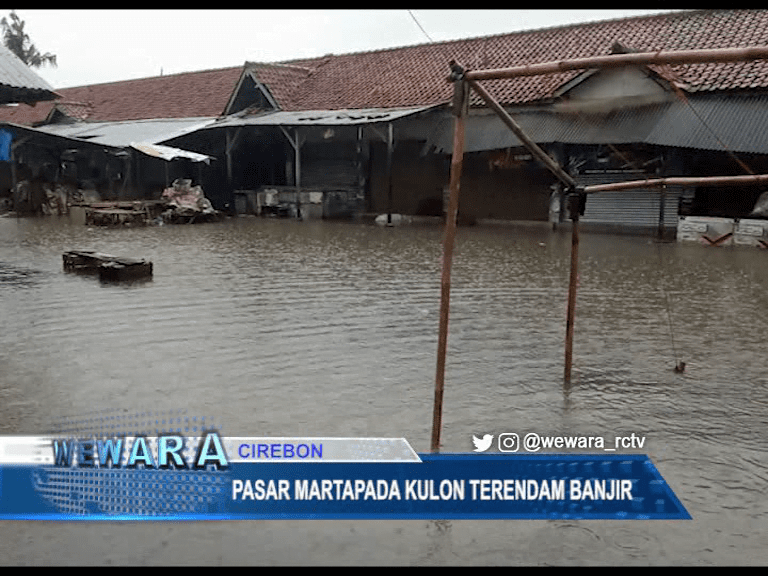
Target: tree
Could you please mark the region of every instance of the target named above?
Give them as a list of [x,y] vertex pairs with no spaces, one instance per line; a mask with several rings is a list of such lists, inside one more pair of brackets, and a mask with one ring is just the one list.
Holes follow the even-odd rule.
[[57,67],[56,55],[49,53],[41,54],[37,48],[32,44],[28,35],[24,30],[25,23],[18,16],[15,11],[11,11],[10,18],[10,22],[4,17],[0,22],[2,29],[4,45],[18,57],[28,66],[38,68],[43,65],[48,64]]

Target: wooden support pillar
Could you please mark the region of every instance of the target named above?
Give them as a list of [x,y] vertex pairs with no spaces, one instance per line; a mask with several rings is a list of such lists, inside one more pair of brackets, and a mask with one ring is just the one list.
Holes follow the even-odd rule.
[[232,187],[232,142],[231,133],[229,129],[225,129],[225,151],[226,161],[227,179],[227,183],[230,188]]
[[[358,193],[365,196],[365,181],[364,166],[365,164],[363,154],[363,127],[358,125],[356,139],[356,164],[358,179]],[[367,197],[365,201],[367,205]]]
[[[13,209],[16,213],[16,217],[19,215],[17,187],[17,178],[16,163],[15,146],[11,145],[10,156],[11,180],[11,188],[13,204]],[[61,163],[59,160],[59,164]]]
[[279,127],[294,150],[295,157],[294,168],[294,184],[296,191],[297,218],[301,219],[300,197],[301,187],[300,149],[303,142],[299,135],[298,128],[295,128],[293,132],[293,136],[282,126]]
[[294,129],[295,141],[295,173],[296,195],[296,215],[298,219],[302,219],[301,210],[301,202],[300,198],[301,190],[301,178],[300,155],[301,141],[300,143],[298,129]]
[[229,129],[225,129],[225,150],[227,169],[227,182],[229,190],[230,200],[230,208],[234,213],[236,210],[233,179],[233,169],[232,152],[241,134],[242,127],[238,127],[233,136]]
[[659,200],[659,218],[657,236],[658,234],[658,240],[663,240],[664,236],[665,228],[665,222],[664,218],[665,214],[666,192],[666,186],[662,186],[660,193]]
[[128,156],[123,157],[124,165],[124,171],[122,184],[121,191],[118,196],[118,199],[123,200],[125,199],[126,190],[128,186],[131,181],[131,175],[133,167],[133,153],[128,149]]
[[[455,121],[453,149],[451,164],[449,205],[446,215],[443,249],[443,261],[441,285],[441,300],[436,375],[431,446],[431,452],[439,452],[440,448],[445,367],[449,313],[452,258],[459,200],[460,183],[462,170],[465,133],[465,121],[468,110],[468,86],[460,76],[454,80],[453,114],[456,116]],[[457,65],[453,71],[459,76],[464,71]]]
[[392,207],[393,203],[392,176],[393,152],[394,143],[393,122],[388,122],[387,145],[387,161],[386,165],[388,186],[387,203],[387,225],[392,227]]

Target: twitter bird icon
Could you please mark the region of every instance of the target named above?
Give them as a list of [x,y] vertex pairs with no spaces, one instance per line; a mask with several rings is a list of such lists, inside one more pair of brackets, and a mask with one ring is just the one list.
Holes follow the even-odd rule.
[[493,440],[494,436],[490,434],[485,434],[481,439],[473,435],[473,443],[475,447],[475,452],[485,452],[490,447]]

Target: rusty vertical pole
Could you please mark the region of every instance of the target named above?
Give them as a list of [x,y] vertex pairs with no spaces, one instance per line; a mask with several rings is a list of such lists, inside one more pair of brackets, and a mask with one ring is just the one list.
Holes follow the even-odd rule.
[[569,210],[572,223],[572,236],[571,259],[567,312],[566,338],[565,347],[565,363],[564,378],[565,382],[570,382],[571,378],[573,337],[574,331],[574,323],[578,269],[579,229],[579,216],[583,209],[583,203],[587,197],[582,193],[578,194],[571,193],[569,196]]
[[456,116],[450,179],[450,192],[449,203],[446,213],[443,253],[443,261],[441,285],[441,301],[438,346],[431,446],[431,452],[439,452],[440,446],[444,382],[450,295],[451,270],[459,197],[460,183],[463,161],[465,121],[467,113],[469,87],[463,80],[463,69],[452,62],[454,87],[453,106],[452,112]]

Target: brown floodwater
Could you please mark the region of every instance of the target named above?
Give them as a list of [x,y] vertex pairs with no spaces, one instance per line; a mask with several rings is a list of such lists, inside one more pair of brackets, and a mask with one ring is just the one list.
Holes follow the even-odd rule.
[[[659,244],[648,238],[582,233],[572,384],[562,385],[570,232],[531,224],[459,228],[454,263],[443,422],[443,452],[471,452],[473,434],[511,432],[613,436],[634,433],[647,437],[644,449],[694,519],[689,521],[281,521],[113,523],[0,522],[0,564],[424,564],[768,564],[768,347],[768,252],[754,248]],[[439,311],[442,229],[438,226],[378,227],[361,223],[240,218],[212,224],[119,229],[85,227],[63,218],[1,218],[0,224],[0,434],[44,434],[64,418],[182,408],[190,415],[212,417],[226,436],[316,436],[406,437],[417,452],[429,452]],[[149,258],[155,263],[153,280],[129,284],[103,284],[98,278],[63,272],[61,254],[70,248]],[[672,370],[679,359],[688,365],[683,375]]]

